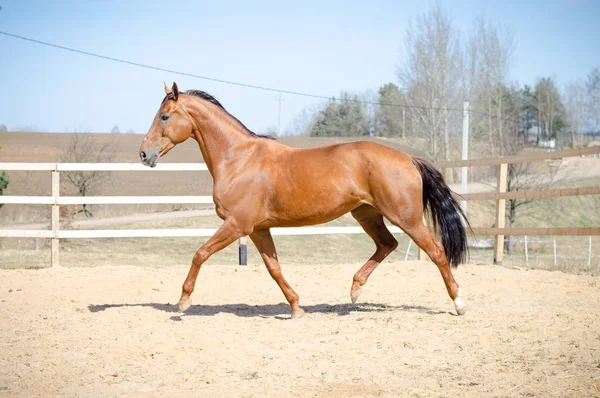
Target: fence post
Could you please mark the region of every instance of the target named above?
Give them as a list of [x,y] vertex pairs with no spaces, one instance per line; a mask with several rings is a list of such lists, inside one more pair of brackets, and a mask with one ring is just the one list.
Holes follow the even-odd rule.
[[[494,264],[501,265],[503,260],[504,242],[504,235],[496,235],[494,245]],[[496,202],[496,228],[505,228],[505,199],[498,199]],[[506,192],[507,184],[507,164],[505,163],[499,165],[497,192],[502,193]]]
[[528,265],[528,238],[526,234],[524,237],[524,243],[525,257],[526,265]]
[[51,224],[52,231],[53,235],[51,242],[51,266],[56,267],[60,266],[59,259],[59,241],[58,237],[59,225],[59,209],[58,200],[60,192],[60,175],[58,171],[52,171],[52,195],[54,200],[54,204],[52,205]]
[[554,266],[558,265],[557,264],[557,260],[556,243],[556,239],[554,239],[553,242],[553,250]]
[[592,270],[591,269],[591,262],[592,244],[592,238],[590,235],[588,238],[588,271]]
[[406,252],[404,261],[407,261],[410,253],[411,245],[412,247],[412,242],[413,242],[411,238],[409,241],[409,242]]
[[246,266],[247,264],[247,247],[246,243],[248,237],[244,236],[240,238],[239,239],[239,265],[242,266]]

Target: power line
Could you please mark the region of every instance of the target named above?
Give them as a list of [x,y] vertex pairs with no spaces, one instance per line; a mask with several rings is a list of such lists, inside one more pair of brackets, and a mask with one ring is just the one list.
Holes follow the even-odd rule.
[[[85,55],[110,61],[168,73],[226,84],[285,94],[321,99],[329,100],[337,98],[320,95],[281,89],[251,84],[232,81],[189,73],[126,60],[103,55],[47,42],[18,35],[2,31],[0,31],[0,34],[22,40],[71,52]],[[351,99],[343,99],[343,101],[348,102],[394,107],[407,108],[430,110],[443,110],[444,108],[428,107],[422,106],[403,104],[384,103]],[[445,108],[446,110],[457,111],[462,112],[462,109],[454,108]]]
[[[463,112],[463,109],[455,108],[450,108],[432,107],[404,104],[385,103],[372,101],[366,101],[355,99],[341,99],[315,94],[293,91],[251,84],[232,81],[189,73],[121,59],[81,50],[22,36],[2,31],[0,31],[0,34],[10,37],[71,52],[89,56],[110,61],[139,67],[147,69],[170,73],[209,81],[249,88],[292,95],[329,100],[340,100],[345,102],[349,102],[362,104],[383,106],[425,110],[436,110],[440,111],[445,110],[450,111]],[[484,112],[471,109],[471,113],[489,116],[489,114]],[[505,120],[516,121],[513,119],[502,117]],[[499,116],[493,115],[491,116],[496,118]]]

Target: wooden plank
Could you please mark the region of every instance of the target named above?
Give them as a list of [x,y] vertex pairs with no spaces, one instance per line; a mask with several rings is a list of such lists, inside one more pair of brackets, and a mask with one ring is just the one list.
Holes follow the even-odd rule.
[[151,168],[140,163],[36,163],[14,162],[0,162],[0,170],[52,171],[208,171],[207,166],[203,163],[159,163],[156,167]]
[[212,196],[88,196],[84,197],[80,196],[63,196],[56,198],[49,196],[8,196],[0,195],[0,203],[11,204],[42,204],[47,205],[56,203],[60,205],[85,204],[179,204],[213,204],[213,200]]
[[62,205],[73,204],[169,204],[173,203],[182,204],[213,204],[213,196],[88,196],[84,197],[80,196],[63,196],[58,199],[58,203]]
[[208,171],[206,164],[202,163],[159,163],[153,168],[144,165],[140,163],[57,163],[57,170],[62,171],[142,171],[146,172],[151,171]]
[[51,238],[54,236],[52,230],[0,230],[0,237],[17,238]]
[[[504,235],[499,234],[495,236],[494,243],[494,264],[502,265],[504,246]],[[496,202],[496,228],[503,229],[505,225],[505,210],[506,199],[498,199]],[[507,176],[508,164],[504,163],[499,166],[498,176],[497,191],[498,193],[502,193],[506,192],[507,186]]]
[[546,199],[550,198],[572,196],[595,195],[600,194],[600,186],[596,187],[591,187],[569,188],[548,190],[521,191],[500,193],[496,192],[489,192],[465,194],[454,193],[454,197],[458,200],[465,200],[469,201],[478,200],[520,199]]
[[0,162],[0,170],[15,171],[15,170],[38,171],[52,171],[56,170],[57,163],[36,163],[14,162]]
[[455,161],[439,162],[435,163],[435,166],[441,169],[444,168],[470,167],[477,166],[493,166],[500,165],[505,163],[509,164],[533,162],[579,156],[598,154],[600,153],[600,147],[596,146],[597,147],[579,148],[564,151],[535,153],[529,153],[521,155],[509,156],[497,158],[483,159],[475,159]]
[[55,199],[51,196],[28,196],[6,195],[0,195],[0,203],[9,204],[42,204],[47,205],[55,203]]
[[471,229],[475,235],[498,235],[523,236],[527,235],[534,236],[600,236],[600,227],[562,228],[482,228],[476,227]]
[[63,230],[59,231],[59,238],[64,239],[93,238],[122,238],[165,237],[208,237],[213,235],[218,230],[215,228],[203,228],[199,229],[134,229],[112,230]]

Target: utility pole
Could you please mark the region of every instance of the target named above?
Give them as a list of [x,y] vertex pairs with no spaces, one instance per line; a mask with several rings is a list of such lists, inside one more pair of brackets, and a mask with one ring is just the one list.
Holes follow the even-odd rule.
[[401,138],[404,139],[405,139],[405,107],[402,107],[402,129]]
[[[462,146],[462,160],[468,160],[469,130],[469,102],[465,100],[463,111],[463,123]],[[467,167],[462,167],[461,172],[461,183],[462,193],[465,194],[467,193],[467,179],[468,171]],[[466,216],[467,208],[467,201],[461,201],[462,208]]]

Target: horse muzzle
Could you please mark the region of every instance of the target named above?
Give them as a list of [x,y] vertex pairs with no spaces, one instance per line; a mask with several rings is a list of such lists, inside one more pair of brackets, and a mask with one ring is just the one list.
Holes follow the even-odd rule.
[[141,150],[140,153],[140,158],[142,163],[147,166],[152,167],[152,168],[156,166],[158,159],[159,155],[158,150]]

